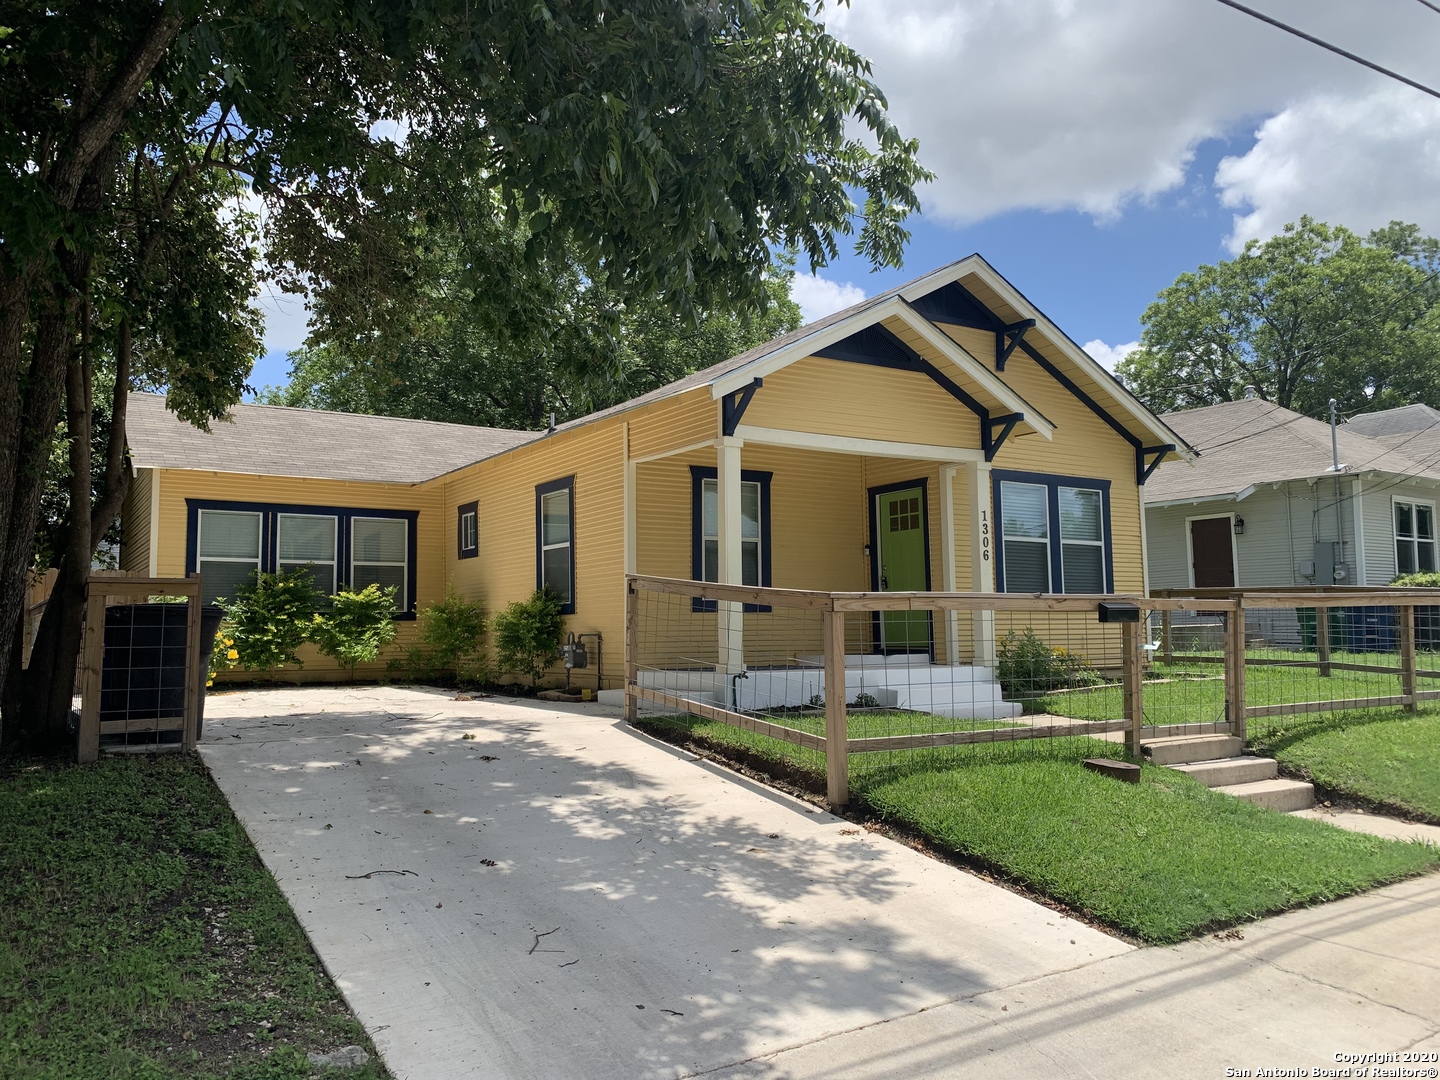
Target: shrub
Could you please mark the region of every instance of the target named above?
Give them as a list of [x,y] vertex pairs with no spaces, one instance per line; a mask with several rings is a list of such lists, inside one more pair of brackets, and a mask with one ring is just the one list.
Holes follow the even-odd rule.
[[1440,572],[1419,572],[1397,576],[1390,584],[1396,587],[1427,588],[1440,588]]
[[440,676],[464,680],[479,680],[485,676],[484,638],[486,631],[486,618],[483,606],[479,601],[469,601],[451,592],[443,600],[426,606],[419,614],[419,639],[402,660],[393,661],[390,666],[405,671],[412,679],[425,679]]
[[1084,658],[1061,647],[1053,648],[1037,636],[1032,629],[1027,628],[1023,633],[1008,632],[998,643],[997,676],[1006,694],[1013,697],[1028,697],[1057,689],[1096,685],[1104,681],[1100,675],[1087,665]]
[[393,641],[396,634],[395,615],[395,587],[382,587],[373,583],[358,592],[342,591],[335,595],[325,611],[314,615],[309,637],[323,655],[329,656],[347,668],[352,682],[356,664],[374,661],[383,647]]
[[548,590],[537,590],[528,600],[514,602],[495,616],[493,625],[497,655],[497,665],[500,670],[528,677],[533,687],[557,654],[563,631],[563,621],[560,598]]
[[247,670],[263,670],[271,673],[287,664],[302,665],[296,653],[301,644],[308,640],[315,614],[325,599],[316,589],[313,576],[307,567],[298,567],[279,574],[257,573],[253,582],[240,586],[234,599],[216,602],[224,611],[237,662]]

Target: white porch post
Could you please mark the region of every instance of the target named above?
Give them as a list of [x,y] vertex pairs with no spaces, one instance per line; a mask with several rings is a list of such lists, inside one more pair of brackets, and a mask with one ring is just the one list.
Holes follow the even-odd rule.
[[[971,564],[972,570],[971,590],[978,592],[993,592],[995,588],[994,562],[998,531],[994,520],[991,493],[991,468],[988,462],[966,463],[972,550]],[[993,666],[997,659],[993,611],[976,611],[973,615],[974,662],[978,665]]]
[[[717,443],[718,578],[720,583],[743,585],[741,502],[741,439],[722,436]],[[717,608],[718,656],[717,669],[728,674],[744,671],[743,605],[732,601],[718,601]]]
[[[939,469],[941,502],[940,506],[943,555],[943,574],[942,589],[947,592],[958,592],[956,553],[955,509],[953,486],[958,466],[946,465]],[[959,612],[953,610],[945,612],[946,660],[949,665],[959,665]]]

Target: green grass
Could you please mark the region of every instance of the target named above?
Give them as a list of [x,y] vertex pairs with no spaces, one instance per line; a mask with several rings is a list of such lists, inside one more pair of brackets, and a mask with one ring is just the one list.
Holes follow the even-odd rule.
[[1332,791],[1440,824],[1440,711],[1432,708],[1407,716],[1394,709],[1275,718],[1287,726],[1272,728],[1256,745],[1288,768]]
[[[1170,724],[1216,722],[1224,719],[1223,664],[1187,662],[1185,656],[1177,655],[1173,664],[1153,664],[1142,691],[1147,724]],[[1400,689],[1398,675],[1332,669],[1332,675],[1323,678],[1316,668],[1248,665],[1246,671],[1246,703],[1252,706],[1323,700],[1338,700],[1399,695]],[[1108,684],[1097,688],[1045,695],[1027,703],[1035,711],[1090,720],[1112,720],[1123,716],[1120,685]],[[1332,661],[1380,666],[1399,666],[1398,655],[1334,652]],[[1265,658],[1314,662],[1315,653],[1268,651]]]
[[[1211,791],[1177,772],[1144,764],[1140,785],[1124,784],[1086,771],[1078,763],[1087,756],[1121,757],[1119,745],[1081,737],[851,756],[851,788],[870,812],[919,834],[1106,925],[1152,943],[1171,943],[1210,929],[1356,892],[1440,865],[1437,848],[1346,832],[1321,823],[1270,812]],[[641,720],[641,726],[671,741],[697,740],[818,782],[823,779],[822,755],[722,724],[686,717]]]
[[0,1077],[78,1080],[93,1077],[153,1078],[226,1076],[239,1080],[279,1080],[313,1075],[304,1054],[357,1042],[373,1055],[367,1067],[344,1075],[369,1078],[385,1076],[366,1035],[323,970],[283,896],[259,859],[221,793],[196,758],[109,759],[91,767],[7,763],[0,775],[0,1043]]

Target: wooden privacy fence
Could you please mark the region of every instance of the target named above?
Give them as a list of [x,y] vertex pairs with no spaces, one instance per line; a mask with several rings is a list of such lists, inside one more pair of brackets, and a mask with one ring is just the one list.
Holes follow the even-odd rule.
[[[101,745],[101,736],[152,733],[158,738],[159,732],[180,731],[180,748],[187,751],[195,748],[204,681],[200,673],[201,649],[201,581],[198,574],[185,578],[154,578],[129,576],[118,572],[92,571],[88,591],[80,671],[81,714],[77,758],[82,763],[97,761]],[[119,603],[146,603],[151,596],[170,596],[186,598],[183,704],[181,715],[141,719],[101,720],[106,641],[106,607]]]
[[[1145,725],[1143,699],[1147,617],[1153,612],[1238,611],[1237,601],[1133,596],[907,592],[827,592],[723,585],[632,574],[627,578],[625,716],[635,719],[640,700],[777,739],[825,754],[828,802],[837,807],[848,802],[850,754],[1119,733],[1132,754],[1138,754],[1140,740],[1198,728],[1223,729],[1243,721],[1243,665],[1227,663],[1225,711],[1210,725]],[[1020,723],[1021,708],[1001,699],[993,675],[996,647],[1018,649],[1027,630],[1050,657],[1083,657],[1086,670],[1103,669],[1121,689],[1116,715],[1082,723],[1063,717],[1038,717]],[[935,705],[937,694],[960,687],[972,722],[942,715],[907,732],[851,735],[847,678],[858,673],[863,697],[883,707],[880,692],[898,696],[894,683]],[[1134,621],[1100,623],[1101,608],[1128,606],[1140,617]],[[823,712],[823,731],[806,730],[805,702]],[[917,631],[904,648],[889,648],[886,634],[909,630]],[[1243,655],[1243,641],[1227,644],[1226,657]],[[876,693],[862,691],[868,670]],[[923,714],[907,701],[900,714]],[[954,698],[939,703],[954,714]]]

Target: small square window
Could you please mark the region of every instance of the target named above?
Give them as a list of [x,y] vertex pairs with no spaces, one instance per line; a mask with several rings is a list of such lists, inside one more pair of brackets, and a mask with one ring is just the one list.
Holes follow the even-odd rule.
[[457,507],[457,558],[462,559],[478,557],[478,502],[471,502]]

